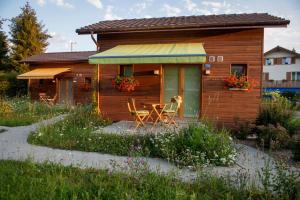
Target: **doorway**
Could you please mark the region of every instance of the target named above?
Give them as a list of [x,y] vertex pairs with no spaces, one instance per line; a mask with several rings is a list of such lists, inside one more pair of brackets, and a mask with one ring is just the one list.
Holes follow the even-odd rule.
[[187,117],[199,117],[200,109],[200,92],[201,74],[200,65],[169,65],[164,67],[164,73],[163,77],[164,89],[164,103],[168,103],[172,97],[179,95],[183,98],[183,102],[182,106],[180,110],[180,116]]
[[64,104],[73,105],[73,80],[71,79],[60,79],[59,82],[59,102],[60,104]]

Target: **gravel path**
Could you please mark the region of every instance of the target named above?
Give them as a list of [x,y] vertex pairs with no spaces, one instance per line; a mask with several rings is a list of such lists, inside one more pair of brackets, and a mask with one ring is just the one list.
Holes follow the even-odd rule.
[[[97,153],[66,150],[62,150],[28,144],[27,142],[27,138],[31,131],[35,131],[40,125],[52,124],[64,118],[64,115],[63,115],[28,126],[14,127],[0,127],[1,128],[8,130],[0,134],[0,159],[7,160],[25,160],[29,158],[38,163],[42,163],[48,161],[61,164],[67,166],[71,165],[82,168],[88,168],[107,169],[111,168],[116,164],[122,167],[127,167],[126,161],[130,158],[125,156],[117,156],[106,154]],[[254,148],[240,144],[237,144],[238,151],[237,164],[231,167],[210,167],[204,168],[204,171],[208,171],[219,176],[225,176],[229,175],[233,178],[237,176],[238,174],[247,172],[252,181],[258,181],[258,176],[257,172],[261,170],[266,165],[266,160],[270,161],[271,168],[273,165],[273,160],[266,154]],[[148,163],[151,170],[166,173],[172,171],[177,171],[180,177],[185,181],[191,180],[195,178],[197,173],[188,169],[179,169],[172,164],[162,159],[150,158],[143,158]],[[113,160],[115,164],[111,164]]]

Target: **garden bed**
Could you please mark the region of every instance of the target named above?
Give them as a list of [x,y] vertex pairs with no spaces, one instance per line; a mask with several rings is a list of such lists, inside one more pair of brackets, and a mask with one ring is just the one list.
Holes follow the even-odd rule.
[[270,183],[270,177],[262,175],[262,178],[264,187],[262,188],[256,185],[246,186],[244,176],[240,176],[235,182],[228,177],[218,178],[208,174],[199,173],[197,178],[193,183],[188,183],[180,181],[176,173],[170,173],[163,176],[149,171],[147,166],[135,161],[129,163],[129,168],[127,173],[118,172],[114,169],[109,170],[81,169],[52,164],[34,164],[29,161],[22,162],[16,161],[2,161],[0,163],[0,199],[88,199],[109,199],[113,200],[126,199],[130,200],[133,199],[193,199],[264,199],[268,200],[291,199],[300,199],[299,183],[296,181],[296,177],[284,174],[276,178],[273,187]]
[[6,126],[11,127],[29,125],[44,119],[47,119],[55,116],[61,114],[68,112],[70,108],[60,105],[50,106],[44,103],[36,102],[31,101],[28,97],[21,97],[23,98],[0,99],[0,126]]
[[39,130],[29,136],[29,143],[48,146],[56,148],[94,152],[105,153],[124,156],[141,156],[162,158],[173,162],[179,166],[190,166],[195,167],[207,165],[227,166],[234,164],[236,153],[232,140],[226,130],[218,130],[210,126],[201,124],[189,124],[188,127],[180,129],[179,131],[169,131],[153,134],[122,134],[102,133],[94,132],[101,126],[109,124],[104,120],[84,109],[79,109],[64,120],[53,125],[41,127]]

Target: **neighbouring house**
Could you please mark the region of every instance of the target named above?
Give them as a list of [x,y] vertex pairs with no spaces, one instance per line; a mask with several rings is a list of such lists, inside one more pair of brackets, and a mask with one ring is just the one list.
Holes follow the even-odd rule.
[[[137,103],[160,103],[169,102],[172,96],[180,94],[183,98],[183,104],[179,113],[179,117],[188,117],[205,118],[215,122],[220,125],[231,126],[236,120],[247,121],[253,121],[257,117],[261,100],[261,80],[264,61],[263,49],[264,39],[264,27],[286,27],[290,21],[264,13],[254,14],[239,14],[196,16],[168,17],[160,18],[131,19],[103,21],[77,29],[77,34],[91,34],[99,53],[89,56],[89,64],[97,65],[99,82],[98,97],[98,107],[101,114],[114,120],[124,120],[131,119],[126,104],[128,98],[135,98]],[[237,72],[248,79],[257,81],[257,85],[249,91],[225,89],[224,79]],[[124,77],[132,77],[140,83],[130,92],[117,90],[111,82],[117,75]],[[97,34],[97,39],[93,38],[93,34]]]
[[84,51],[80,52],[69,52],[43,53],[29,57],[21,61],[29,65],[31,71],[20,75],[16,78],[21,79],[28,79],[28,85],[29,93],[32,99],[39,99],[41,94],[45,94],[50,98],[55,98],[57,103],[76,105],[79,104],[91,103],[93,94],[93,83],[97,82],[96,70],[96,66],[88,64],[88,57],[96,53],[96,51]]
[[278,46],[264,53],[263,79],[263,85],[264,91],[272,91],[277,90],[281,92],[290,91],[300,93],[300,54],[295,51],[295,49],[289,50],[280,46]]

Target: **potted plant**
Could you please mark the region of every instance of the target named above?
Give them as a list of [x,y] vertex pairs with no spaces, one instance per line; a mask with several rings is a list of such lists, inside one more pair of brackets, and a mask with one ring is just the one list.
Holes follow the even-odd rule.
[[139,82],[135,79],[132,77],[122,77],[118,75],[119,76],[117,76],[112,80],[112,84],[114,88],[118,89],[119,91],[123,91],[130,92],[135,90],[135,87],[139,85]]
[[225,84],[225,88],[227,88],[229,90],[238,91],[240,90],[245,91],[251,89],[253,86],[254,88],[254,82],[247,79],[247,77],[243,75],[241,76],[233,75],[231,75],[224,80]]

